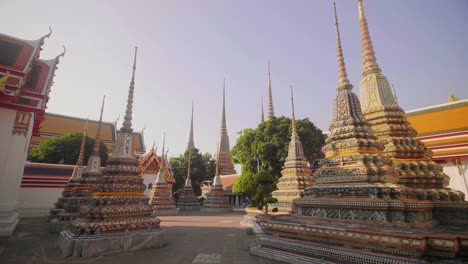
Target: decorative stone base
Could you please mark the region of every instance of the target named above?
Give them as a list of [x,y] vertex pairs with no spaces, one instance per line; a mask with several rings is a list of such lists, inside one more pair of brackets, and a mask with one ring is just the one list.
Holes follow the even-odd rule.
[[232,207],[218,207],[220,208],[214,207],[202,207],[201,210],[201,212],[210,213],[228,213],[233,212],[233,211]]
[[64,230],[68,229],[68,228],[70,225],[70,221],[62,221],[56,218],[54,218],[50,220],[49,225],[49,232],[52,233],[59,233]]
[[199,205],[178,205],[178,209],[181,211],[199,211],[201,208],[201,206]]
[[179,213],[179,209],[170,209],[166,210],[154,210],[154,214],[157,216],[164,216],[177,215]]
[[123,233],[103,235],[84,235],[82,236],[73,234],[71,231],[67,230],[60,233],[58,240],[59,247],[63,256],[71,256],[88,257],[130,251],[135,251],[147,248],[158,248],[164,246],[166,243],[166,230],[162,229],[154,229],[156,230]]

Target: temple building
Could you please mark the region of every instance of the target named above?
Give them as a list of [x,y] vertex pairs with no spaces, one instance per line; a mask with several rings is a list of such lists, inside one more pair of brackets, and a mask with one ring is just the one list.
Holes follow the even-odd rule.
[[[257,235],[257,239],[251,246],[251,253],[289,263],[429,263],[468,256],[468,232],[466,228],[468,221],[468,209],[466,202],[461,201],[462,195],[458,192],[451,190],[440,191],[440,197],[429,199],[418,190],[408,186],[407,182],[400,182],[402,167],[394,166],[395,161],[385,155],[387,148],[378,136],[380,131],[374,132],[371,122],[366,120],[359,99],[352,91],[353,87],[348,79],[343,56],[335,8],[335,20],[339,75],[339,80],[333,108],[333,117],[330,126],[330,134],[322,150],[326,157],[320,162],[320,168],[315,172],[316,184],[305,189],[303,197],[293,201],[299,215],[282,215],[262,218],[258,221],[264,234]],[[358,0],[361,22],[363,14],[362,1]],[[412,133],[411,127],[407,126],[402,133]],[[425,195],[432,196],[429,190]]]
[[[35,40],[25,40],[6,35],[0,33],[0,144],[3,150],[0,154],[0,202],[0,236],[7,236],[12,234],[19,219],[18,200],[19,184],[21,180],[28,151],[28,147],[31,136],[39,133],[41,123],[44,119],[45,111],[49,100],[55,74],[59,60],[65,52],[51,59],[40,58],[42,47],[46,38],[51,36],[52,30],[47,35]],[[78,129],[79,132],[85,126],[81,125]]]
[[292,200],[303,197],[303,192],[305,187],[313,186],[314,182],[308,162],[304,155],[303,147],[298,134],[295,116],[294,105],[293,90],[291,85],[291,101],[292,111],[291,140],[288,149],[288,155],[286,158],[285,163],[281,172],[282,176],[278,179],[277,188],[279,189],[273,192],[272,196],[278,200],[278,203],[271,204],[270,208],[278,208],[280,212],[288,213],[295,210],[293,207]]
[[172,187],[175,183],[174,173],[171,168],[170,162],[165,154],[163,159],[162,156],[157,156],[154,144],[150,151],[139,157],[139,164],[141,171],[141,175],[143,178],[146,189],[144,193],[145,195],[149,196],[161,167],[163,168],[168,190],[170,192],[172,192]]
[[[40,127],[40,132],[32,137],[29,148],[37,146],[42,142],[52,138],[59,137],[67,133],[78,131],[80,131],[88,119],[73,116],[69,116],[46,112]],[[110,153],[111,152],[116,141],[118,132],[116,122],[109,122],[103,121],[101,125],[101,138],[108,148]],[[133,136],[133,146],[134,150],[139,156],[146,152],[143,132],[132,132]],[[89,120],[88,121],[88,136],[95,136],[97,131],[98,124],[98,120]]]
[[220,175],[224,175],[237,174],[231,159],[230,152],[229,138],[227,132],[226,118],[225,105],[225,79],[223,82],[223,96],[222,111],[221,124],[220,131],[217,144],[217,150],[214,156],[217,164],[219,164],[220,170]]
[[135,55],[124,120],[111,156],[108,161],[103,175],[99,179],[98,183],[94,186],[91,203],[80,208],[80,218],[73,220],[69,229],[61,232],[58,239],[59,248],[64,256],[78,256],[87,257],[127,251],[134,251],[146,248],[160,247],[166,244],[165,231],[160,228],[160,219],[154,215],[152,206],[148,204],[149,198],[143,194],[146,188],[140,175],[139,163],[133,151],[132,144],[132,113],[135,82],[136,56],[137,49],[135,46]]

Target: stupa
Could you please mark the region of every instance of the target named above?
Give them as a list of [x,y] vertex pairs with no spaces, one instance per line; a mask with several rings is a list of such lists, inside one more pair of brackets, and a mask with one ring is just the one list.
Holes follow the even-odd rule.
[[[171,192],[172,191],[168,189],[168,185],[166,181],[165,166],[166,162],[162,162],[156,180],[153,185],[152,191],[151,191],[149,204],[153,207],[154,213],[157,215],[174,215],[178,213],[175,202],[172,196]],[[161,161],[165,160],[165,154],[164,150],[165,146],[165,136],[164,136],[162,152]]]
[[277,185],[278,190],[274,191],[272,196],[278,200],[278,202],[270,205],[270,208],[278,208],[280,212],[289,212],[294,211],[292,201],[303,196],[304,187],[311,186],[315,183],[314,182],[308,162],[304,155],[303,147],[298,134],[295,117],[293,91],[292,85],[291,87],[292,122],[291,135],[291,141],[289,142],[288,155],[285,161],[285,163],[281,172],[282,176],[279,179]]
[[188,163],[187,174],[184,187],[177,202],[177,207],[182,211],[196,211],[200,210],[200,204],[197,199],[194,192],[191,181],[190,174],[191,151],[189,149]]
[[152,206],[148,204],[149,198],[143,194],[145,187],[140,173],[138,161],[132,150],[132,112],[137,48],[135,48],[135,55],[124,121],[111,156],[108,161],[103,175],[99,179],[93,190],[92,200],[91,204],[80,207],[80,218],[73,220],[69,229],[61,232],[58,241],[59,248],[64,256],[81,256],[86,257],[118,252],[131,251],[147,248],[163,246],[166,242],[165,231],[160,228],[160,221],[153,213]]
[[274,110],[272,93],[271,82],[270,68],[270,64],[268,60],[268,96],[267,113],[267,119],[274,117]]
[[[408,121],[405,113],[399,105],[387,79],[378,65],[363,7],[362,0],[358,0],[358,6],[359,12],[363,68],[362,73],[362,79],[360,83],[360,93],[361,105],[364,116],[371,125],[380,143],[384,145],[383,155],[393,160],[393,165],[399,172],[399,183],[411,188],[419,200],[429,200],[436,201],[436,215],[439,221],[450,221],[461,218],[468,221],[468,204],[464,201],[464,193],[447,188],[450,179],[442,170],[442,166],[431,160],[433,152],[426,148],[422,142],[416,138],[417,133]],[[464,212],[459,212],[462,207]]]
[[260,123],[264,123],[265,122],[263,104],[263,97],[261,97],[261,114]]
[[237,174],[233,164],[231,160],[230,153],[229,138],[227,132],[226,118],[225,107],[225,79],[223,82],[223,93],[222,114],[220,131],[217,144],[217,151],[214,156],[217,164],[219,164],[220,168],[220,175],[226,175]]
[[229,203],[228,198],[225,196],[223,187],[220,176],[220,170],[218,161],[216,164],[216,174],[209,192],[206,194],[206,198],[203,205],[201,209],[202,212],[213,213],[219,213],[232,212],[233,210]]
[[188,141],[187,150],[191,150],[191,149],[195,148],[194,141],[193,121],[193,111],[194,109],[193,102],[192,100],[192,105],[191,120],[190,124],[189,139]]
[[348,80],[343,56],[335,11],[339,76],[338,92],[334,100],[333,117],[330,127],[330,134],[322,150],[325,156],[315,174],[316,184],[305,189],[303,198],[295,199],[294,203],[298,210],[298,215],[282,215],[262,218],[258,222],[264,232],[251,246],[250,253],[291,263],[428,263],[433,258],[452,258],[458,256],[468,256],[468,231],[465,226],[452,225],[451,227],[435,226],[438,222],[433,219],[433,201],[419,201],[410,188],[399,184],[398,172],[392,167],[392,160],[382,155],[384,148],[378,141],[370,125],[363,116],[358,98],[352,91],[353,87]]
[[59,220],[58,217],[58,213],[64,211],[64,205],[67,198],[71,196],[74,188],[75,187],[80,185],[81,176],[85,168],[83,167],[84,159],[84,154],[85,146],[87,135],[87,129],[88,121],[86,121],[82,139],[80,147],[80,150],[78,158],[77,165],[74,169],[72,175],[70,179],[67,183],[62,193],[62,196],[58,198],[58,201],[54,204],[54,208],[51,209],[49,217],[50,229],[51,232],[57,232],[61,231],[61,227],[57,228]]

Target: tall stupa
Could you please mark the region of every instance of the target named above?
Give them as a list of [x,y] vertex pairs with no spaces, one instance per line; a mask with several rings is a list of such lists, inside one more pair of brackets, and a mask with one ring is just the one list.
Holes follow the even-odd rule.
[[190,171],[191,167],[190,168],[191,160],[191,150],[189,150],[188,157],[188,163],[187,174],[184,187],[177,202],[177,207],[182,211],[196,211],[200,210],[200,204],[198,201],[196,197],[193,189],[190,175]]
[[194,136],[193,119],[194,109],[193,100],[192,102],[191,120],[190,125],[189,138],[187,148],[189,151],[195,148],[194,140]]
[[58,241],[59,248],[64,256],[81,256],[86,257],[118,252],[131,251],[154,247],[160,247],[166,244],[165,230],[160,229],[160,221],[153,213],[152,206],[148,204],[149,198],[143,194],[146,187],[143,183],[143,179],[140,175],[139,163],[132,150],[132,112],[134,91],[137,48],[135,46],[135,55],[124,121],[111,156],[107,163],[104,175],[100,177],[93,191],[91,203],[80,208],[80,218],[73,220],[69,230],[61,232]]
[[232,212],[233,210],[229,203],[228,199],[225,195],[223,186],[221,180],[220,167],[218,161],[216,164],[216,174],[209,192],[207,194],[202,208],[201,209],[202,212],[213,213],[219,213]]
[[229,138],[227,132],[226,118],[225,105],[225,79],[223,82],[223,96],[222,111],[221,124],[220,131],[217,144],[217,150],[215,154],[215,159],[220,168],[220,175],[228,175],[237,173],[235,169],[231,159],[230,152]]
[[363,70],[362,68],[362,79],[360,83],[360,101],[364,116],[371,125],[380,143],[384,145],[383,155],[393,160],[393,165],[399,172],[399,183],[412,188],[420,200],[439,200],[443,201],[456,200],[464,200],[463,193],[446,188],[449,182],[449,177],[443,173],[440,165],[431,160],[432,152],[426,148],[422,142],[416,138],[417,133],[408,121],[405,113],[399,105],[388,81],[378,64],[363,7],[362,0],[358,0],[358,5],[360,24]]
[[79,186],[80,182],[81,176],[85,168],[83,167],[84,160],[85,142],[86,144],[87,132],[88,120],[86,120],[85,126],[80,147],[80,151],[78,156],[77,165],[74,169],[71,177],[67,183],[63,191],[62,192],[62,196],[58,198],[58,201],[54,204],[54,208],[50,209],[49,222],[51,223],[50,228],[50,232],[57,232],[61,231],[61,227],[56,228],[58,220],[58,213],[64,211],[64,206],[66,201],[72,194],[74,187]]
[[282,176],[278,180],[277,186],[278,190],[274,191],[272,196],[278,200],[276,204],[271,204],[270,208],[277,207],[281,213],[282,212],[288,213],[294,210],[292,201],[303,196],[304,188],[314,185],[314,180],[307,160],[304,155],[302,143],[301,143],[297,129],[295,116],[293,92],[293,89],[291,85],[291,102],[292,110],[291,141],[289,142],[288,153],[285,163],[281,172]]
[[295,199],[294,203],[298,211],[298,215],[283,215],[261,218],[258,222],[264,234],[257,235],[257,239],[250,247],[252,254],[290,263],[424,263],[468,255],[468,249],[464,246],[468,241],[468,231],[464,225],[437,226],[438,222],[433,217],[434,201],[419,201],[410,188],[400,184],[398,171],[392,167],[392,160],[383,155],[384,146],[379,142],[369,122],[364,118],[358,98],[352,91],[353,87],[347,77],[335,10],[339,78],[337,93],[334,99],[333,116],[330,126],[330,134],[322,150],[326,156],[320,163],[320,168],[315,172],[316,184],[305,189],[303,198]]
[[272,93],[271,80],[270,67],[270,63],[268,60],[268,95],[267,114],[267,119],[274,117],[274,110]]
[[169,190],[168,185],[166,181],[165,168],[166,163],[168,163],[165,157],[165,136],[164,134],[163,145],[162,150],[161,161],[165,161],[167,162],[162,162],[155,182],[154,182],[152,190],[150,194],[150,198],[149,205],[153,206],[153,210],[156,215],[174,215],[178,213],[174,199],[172,196],[171,190]]

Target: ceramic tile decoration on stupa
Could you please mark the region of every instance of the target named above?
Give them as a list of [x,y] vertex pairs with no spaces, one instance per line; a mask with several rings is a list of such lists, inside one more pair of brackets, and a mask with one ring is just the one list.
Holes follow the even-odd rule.
[[[93,150],[91,155],[88,159],[86,169],[77,177],[72,177],[68,184],[71,188],[65,188],[63,195],[63,197],[59,198],[59,203],[61,203],[64,210],[62,210],[56,214],[56,218],[50,221],[49,231],[54,232],[59,232],[69,227],[70,221],[79,217],[79,212],[80,206],[90,203],[90,195],[91,197],[93,187],[96,183],[98,178],[102,175],[101,168],[100,145],[101,139],[100,137],[101,133],[102,117],[104,109],[105,95],[103,98],[99,120],[96,133],[96,137],[93,144]],[[80,152],[80,155],[84,155],[84,147],[85,141],[82,141]],[[85,140],[86,136],[82,139]]]
[[201,209],[202,212],[213,213],[217,213],[232,212],[233,210],[229,203],[228,198],[225,196],[223,186],[221,181],[219,164],[217,161],[216,166],[216,174],[209,192],[206,194],[206,198]]
[[223,82],[223,93],[222,114],[220,131],[217,144],[217,151],[214,156],[215,156],[216,163],[220,165],[220,171],[221,175],[226,175],[237,174],[231,159],[230,154],[229,138],[227,132],[226,118],[225,105],[225,79]]
[[74,188],[75,187],[80,185],[81,176],[84,170],[85,169],[83,165],[84,159],[84,153],[87,134],[87,128],[88,122],[86,122],[80,147],[80,150],[78,158],[77,165],[74,169],[72,175],[70,179],[67,183],[62,193],[62,196],[58,198],[58,201],[54,205],[55,207],[50,210],[49,223],[52,223],[50,227],[50,232],[57,232],[61,231],[61,227],[57,230],[55,227],[58,220],[58,213],[64,211],[64,204],[67,198],[71,196]]
[[341,45],[338,24],[335,11],[339,76],[338,92],[334,99],[333,118],[330,127],[330,134],[322,150],[325,156],[315,174],[316,184],[305,189],[303,198],[293,200],[299,214],[264,217],[258,221],[264,234],[257,235],[257,239],[250,247],[253,254],[290,263],[426,263],[437,260],[468,256],[468,231],[464,225],[439,226],[433,216],[434,202],[418,200],[412,189],[404,185],[398,184],[399,174],[392,165],[392,160],[381,154],[385,147],[380,144],[369,123],[363,116],[358,98],[352,91],[353,85],[348,81]]
[[177,202],[177,207],[182,211],[197,211],[201,209],[200,204],[197,199],[195,195],[191,181],[190,174],[190,168],[191,152],[189,149],[188,163],[187,174],[185,184],[183,189]]
[[[153,187],[151,191],[149,204],[153,207],[153,210],[156,215],[174,215],[178,213],[174,199],[173,199],[171,190],[168,189],[168,185],[166,181],[165,170],[165,166],[164,166],[166,162],[162,162],[161,167],[157,176],[156,180],[153,185]],[[163,144],[161,160],[165,160],[165,155],[164,151],[165,145],[165,138]]]
[[274,191],[272,196],[278,200],[278,202],[270,205],[270,208],[278,208],[280,212],[286,212],[294,211],[292,201],[303,196],[304,187],[312,186],[314,182],[308,162],[304,155],[302,144],[299,137],[296,125],[294,106],[293,90],[291,85],[292,124],[291,133],[291,141],[289,142],[288,155],[285,161],[285,163],[281,172],[282,176],[278,180],[277,186],[278,190]]
[[80,218],[73,220],[69,230],[61,231],[58,241],[59,248],[64,256],[81,256],[86,257],[119,252],[132,251],[154,247],[161,247],[166,244],[165,230],[160,229],[160,221],[153,213],[152,206],[148,204],[149,198],[143,194],[145,186],[140,175],[139,163],[132,150],[132,111],[135,82],[136,56],[137,48],[135,48],[135,55],[124,121],[111,156],[108,161],[104,171],[104,175],[99,178],[93,190],[91,204],[80,207]]
[[[412,188],[419,200],[432,200],[436,202],[435,206],[445,213],[436,210],[436,215],[439,220],[444,221],[461,218],[468,221],[468,203],[464,202],[464,193],[447,188],[450,179],[442,170],[442,166],[431,160],[432,152],[424,146],[423,142],[415,138],[417,133],[408,121],[405,113],[399,105],[387,79],[378,64],[363,8],[362,0],[358,0],[360,24],[363,70],[362,68],[362,79],[360,83],[360,93],[361,107],[365,118],[371,125],[380,143],[384,145],[383,155],[393,160],[393,165],[399,172],[399,183]],[[452,201],[458,201],[456,206]],[[463,212],[458,211],[463,207]]]

